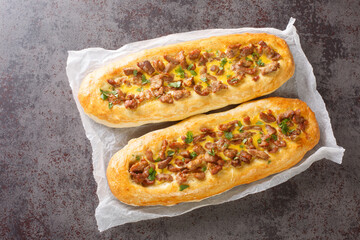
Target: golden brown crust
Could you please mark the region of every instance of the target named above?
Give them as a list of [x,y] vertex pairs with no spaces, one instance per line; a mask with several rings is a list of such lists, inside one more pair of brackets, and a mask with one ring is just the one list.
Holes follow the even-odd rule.
[[[263,33],[257,34],[245,33],[247,34],[238,34],[221,36],[187,42],[146,50],[126,57],[94,71],[85,77],[81,85],[78,96],[80,102],[86,114],[90,116],[95,121],[108,126],[117,128],[137,126],[148,123],[167,121],[172,121],[184,119],[190,116],[216,109],[232,104],[244,102],[273,92],[289,79],[293,75],[295,67],[291,53],[285,41],[273,35]],[[188,52],[196,48],[201,50],[205,50],[210,48],[217,49],[224,49],[228,46],[237,43],[245,45],[252,43],[255,44],[262,40],[264,41],[282,56],[278,61],[280,68],[276,71],[270,74],[262,76],[257,82],[253,81],[251,76],[246,76],[243,82],[236,86],[231,86],[227,89],[207,96],[199,96],[193,92],[190,97],[176,101],[172,104],[168,104],[157,101],[151,101],[145,102],[135,109],[127,109],[123,105],[114,105],[111,110],[108,107],[108,102],[101,99],[99,90],[103,85],[104,81],[110,77],[120,73],[123,68],[134,66],[137,62],[145,60],[152,61],[165,54],[175,54],[182,50]]]
[[[144,206],[147,205],[172,205],[183,202],[190,201],[198,201],[211,196],[221,193],[238,185],[249,183],[266,177],[272,174],[280,172],[293,166],[301,160],[307,151],[311,150],[318,142],[320,138],[320,134],[315,115],[305,103],[297,99],[289,99],[276,97],[245,103],[232,110],[225,112],[207,115],[200,115],[190,118],[168,128],[149,133],[139,138],[131,140],[125,147],[114,155],[110,161],[107,171],[107,176],[109,185],[112,192],[119,200],[127,204]],[[267,161],[260,160],[256,160],[249,165],[245,165],[239,168],[230,168],[224,169],[214,176],[207,171],[205,180],[198,180],[194,179],[189,182],[190,187],[183,191],[179,191],[179,186],[176,181],[145,187],[135,183],[132,181],[128,170],[133,154],[142,153],[147,149],[151,149],[156,152],[161,148],[161,142],[165,139],[176,139],[180,136],[185,135],[187,131],[193,131],[194,135],[199,134],[200,127],[214,127],[231,119],[239,119],[247,115],[251,118],[271,108],[275,116],[288,110],[300,109],[302,116],[308,121],[308,125],[304,134],[298,141],[292,142],[288,142],[286,147],[275,153],[270,154],[271,164],[267,164]]]

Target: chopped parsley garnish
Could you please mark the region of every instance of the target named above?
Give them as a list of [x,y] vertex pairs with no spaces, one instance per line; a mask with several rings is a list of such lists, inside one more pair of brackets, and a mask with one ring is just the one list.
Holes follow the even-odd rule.
[[281,129],[283,134],[287,135],[289,133],[289,129],[287,123],[289,120],[288,118],[284,119],[283,119],[279,125],[279,126]]
[[193,133],[190,131],[189,130],[186,134],[185,143],[190,144],[193,140]]
[[237,125],[240,127],[242,127],[243,126],[241,122],[242,121],[238,121]]
[[193,76],[197,76],[197,74],[194,70],[190,70],[190,72]]
[[148,180],[149,179],[151,181],[155,180],[156,172],[152,167],[150,167],[149,172]]
[[238,78],[234,78],[229,81],[233,83],[239,80]]
[[264,134],[261,130],[260,133],[262,136]]
[[180,78],[184,78],[185,77],[185,73],[181,66],[180,66],[176,69],[175,70],[175,71],[178,75]]
[[212,147],[211,151],[208,151],[208,154],[212,156],[215,156],[215,152],[213,148]]
[[143,90],[142,86],[141,88],[138,88],[137,90],[138,92],[142,92]]
[[223,70],[226,63],[227,63],[227,59],[226,58],[222,58],[220,62],[220,66],[219,69],[222,70]]
[[244,145],[246,143],[248,139],[246,137],[242,142]]
[[244,148],[244,146],[242,145],[240,145],[240,148]]
[[264,64],[260,58],[257,62],[256,60],[256,64],[259,66],[264,66],[265,64],[265,62]]
[[208,81],[206,77],[202,77],[204,78],[200,78],[200,80],[206,83],[208,82],[206,81]]
[[133,73],[133,74],[136,78],[138,71],[136,70],[134,70]]
[[268,163],[269,165],[271,162],[271,160],[269,160]]
[[251,61],[253,60],[247,57],[245,57],[245,60],[247,61]]
[[157,162],[161,161],[160,157],[159,156],[158,158],[153,161]]
[[138,155],[135,157],[138,162],[140,160],[140,156]]
[[108,107],[110,110],[113,106],[113,103],[111,102],[109,102]]
[[117,99],[118,97],[118,92],[116,91],[105,91],[101,89],[100,88],[101,95],[101,99],[106,100],[110,95],[114,95]]
[[168,84],[170,87],[179,88],[181,85],[181,81],[176,81],[178,82],[172,82]]
[[148,83],[150,83],[150,81],[146,79],[145,75],[142,75],[142,84],[144,85]]
[[191,152],[190,154],[191,158],[195,158],[197,155],[197,153],[195,152]]
[[233,75],[226,75],[227,79],[228,79]]
[[242,126],[239,128],[239,132],[241,133],[245,130],[243,130],[244,126]]
[[175,152],[171,150],[168,150],[167,153],[168,156],[173,156]]
[[275,142],[277,139],[277,135],[273,134],[272,133],[271,137]]
[[225,132],[225,137],[229,140],[233,138],[233,136],[232,132]]
[[258,144],[261,144],[262,142],[261,138],[260,140],[259,138],[257,141]]
[[189,71],[193,68],[194,64],[190,64],[187,69],[189,70]]
[[256,125],[263,125],[263,122],[259,121],[258,122],[257,120]]
[[179,191],[182,191],[189,187],[189,185],[180,185],[179,187]]
[[219,56],[220,54],[218,49],[216,52],[216,56]]
[[203,165],[202,170],[204,173],[207,169],[207,167],[205,166],[204,167]]
[[257,52],[253,52],[252,55],[254,57],[259,57],[259,54]]

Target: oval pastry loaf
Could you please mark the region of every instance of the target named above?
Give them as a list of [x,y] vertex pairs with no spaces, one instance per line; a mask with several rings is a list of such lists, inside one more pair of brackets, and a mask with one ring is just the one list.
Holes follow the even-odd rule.
[[294,62],[290,51],[285,41],[273,35],[265,34],[251,34],[247,33],[214,37],[146,50],[126,57],[94,71],[85,77],[81,85],[78,96],[80,102],[85,112],[95,121],[111,127],[119,128],[137,126],[148,123],[180,120],[190,116],[229,105],[243,102],[273,92],[291,77],[294,72]]
[[315,115],[305,103],[297,99],[275,98],[269,98],[243,104],[227,112],[195,116],[170,127],[149,133],[139,138],[132,140],[121,150],[112,157],[107,169],[107,175],[108,183],[113,194],[121,201],[127,204],[143,206],[148,205],[171,205],[188,201],[197,201],[223,192],[241,184],[249,183],[290,168],[301,160],[307,151],[311,150],[319,142],[320,134]]

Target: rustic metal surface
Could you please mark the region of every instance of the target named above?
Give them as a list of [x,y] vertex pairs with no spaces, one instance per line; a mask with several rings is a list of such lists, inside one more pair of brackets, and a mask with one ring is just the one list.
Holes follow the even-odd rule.
[[[0,239],[235,239],[360,239],[360,161],[359,146],[360,118],[359,23],[360,6],[358,0],[340,1],[252,1],[132,1],[19,1],[3,0],[0,4],[0,227]],[[94,214],[97,205],[96,186],[92,173],[90,144],[85,135],[65,74],[67,51],[93,47],[116,49],[127,43],[156,37],[172,33],[201,29],[241,27],[249,26],[262,27],[268,26],[284,29],[291,15],[297,19],[296,23],[305,53],[313,65],[319,90],[325,100],[339,145],[346,149],[343,165],[338,165],[328,161],[317,162],[310,169],[287,182],[270,190],[235,201],[217,206],[205,207],[179,217],[150,220],[117,227],[100,234],[97,230]]]

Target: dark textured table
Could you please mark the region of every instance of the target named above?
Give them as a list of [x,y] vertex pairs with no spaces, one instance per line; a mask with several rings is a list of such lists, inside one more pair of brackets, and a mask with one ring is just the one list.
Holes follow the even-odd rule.
[[[308,1],[300,0],[289,3],[282,1],[223,1],[130,1],[46,1],[19,1],[3,0],[0,4],[0,221],[0,239],[221,239],[360,239],[360,137],[360,101],[359,38],[360,7],[358,0],[340,1]],[[200,29],[243,27],[247,26],[285,28],[291,15],[297,19],[296,24],[305,53],[313,65],[319,90],[327,105],[338,144],[346,149],[342,166],[322,159],[308,170],[285,183],[264,192],[222,205],[205,207],[177,217],[144,221],[113,228],[100,234],[97,229],[94,212],[97,205],[96,184],[92,175],[91,146],[85,135],[65,73],[67,51],[93,47],[116,49],[129,42],[153,38],[168,34]]]

